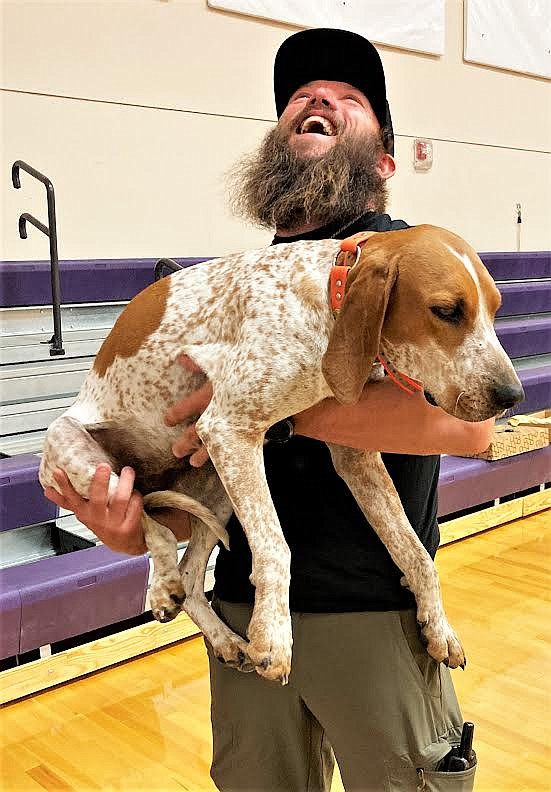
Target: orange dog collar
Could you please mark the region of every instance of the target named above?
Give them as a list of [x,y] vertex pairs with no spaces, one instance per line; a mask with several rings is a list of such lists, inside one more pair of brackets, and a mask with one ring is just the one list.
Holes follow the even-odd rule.
[[347,278],[350,271],[355,265],[359,259],[361,252],[362,246],[367,240],[371,236],[372,232],[360,232],[341,241],[340,247],[340,251],[330,274],[330,287],[331,303],[333,311],[338,312],[342,306],[342,302],[344,298]]

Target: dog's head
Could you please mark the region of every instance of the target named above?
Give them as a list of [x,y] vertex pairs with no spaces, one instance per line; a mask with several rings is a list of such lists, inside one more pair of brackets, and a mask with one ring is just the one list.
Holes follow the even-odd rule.
[[324,375],[336,398],[343,403],[356,403],[370,374],[375,357],[380,353],[385,354],[393,367],[420,381],[441,408],[463,420],[478,421],[500,414],[524,398],[522,386],[508,357],[498,341],[493,325],[495,314],[501,303],[499,291],[475,251],[457,235],[438,227],[423,225],[411,229],[372,234],[363,248],[359,261],[350,272],[342,308],[337,318],[322,365]]

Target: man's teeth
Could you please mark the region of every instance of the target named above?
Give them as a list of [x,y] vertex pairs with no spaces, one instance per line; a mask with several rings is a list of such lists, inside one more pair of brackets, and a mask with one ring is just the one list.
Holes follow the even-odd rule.
[[329,120],[320,116],[314,116],[307,117],[300,125],[298,131],[299,134],[314,133],[330,136],[334,136],[336,133],[335,129]]

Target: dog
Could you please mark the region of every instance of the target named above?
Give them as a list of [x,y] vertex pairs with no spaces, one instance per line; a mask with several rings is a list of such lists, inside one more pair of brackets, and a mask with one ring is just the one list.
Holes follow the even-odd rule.
[[[136,487],[144,496],[144,534],[156,570],[150,593],[153,615],[162,622],[175,617],[182,607],[202,631],[223,663],[286,684],[291,669],[292,637],[289,607],[290,557],[265,478],[262,448],[268,427],[331,396],[346,405],[357,402],[365,385],[377,370],[374,364],[378,354],[392,372],[406,370],[408,383],[422,383],[441,409],[468,422],[500,415],[523,397],[521,384],[493,329],[493,318],[500,304],[500,293],[473,248],[455,234],[435,226],[423,225],[404,230],[366,234],[345,244],[334,240],[296,242],[235,254],[174,273],[146,288],[127,305],[100,349],[75,403],[51,424],[46,435],[39,476],[42,486],[57,487],[52,470],[61,466],[80,495],[86,497],[97,464],[107,462],[113,468],[108,491],[113,494],[123,465],[136,469]],[[329,444],[333,464],[402,573],[416,600],[417,614],[429,655],[453,668],[465,665],[464,650],[444,614],[437,573],[432,560],[410,525],[379,453]],[[205,567],[218,540],[229,546],[225,525],[234,509],[250,544],[255,602],[246,640],[234,634],[214,613],[204,594]],[[169,405],[201,386],[207,376],[213,386],[213,398],[195,427],[212,460],[200,469],[174,458],[171,447],[183,429],[165,426],[162,418]],[[190,512],[193,535],[178,569],[176,539],[169,529],[154,520],[154,510],[164,505]],[[176,361],[185,353],[204,371],[204,375],[184,370]]]

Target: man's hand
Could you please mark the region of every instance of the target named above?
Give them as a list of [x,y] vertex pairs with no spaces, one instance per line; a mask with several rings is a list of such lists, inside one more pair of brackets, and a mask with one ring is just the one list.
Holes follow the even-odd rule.
[[81,497],[73,487],[64,471],[58,468],[54,472],[54,477],[62,493],[51,487],[45,489],[45,496],[61,507],[74,512],[77,519],[88,527],[104,543],[112,550],[132,555],[139,555],[147,552],[141,522],[141,515],[143,504],[140,494],[133,490],[135,475],[133,468],[125,467],[121,471],[117,488],[109,503],[108,491],[111,468],[106,464],[100,464],[91,481],[88,500]]
[[[193,416],[199,417],[204,411],[212,399],[213,392],[211,383],[207,380],[203,386],[170,407],[164,418],[166,426],[175,426]],[[195,424],[190,424],[183,432],[173,445],[172,450],[176,457],[181,458],[189,455],[189,463],[195,467],[201,467],[209,458],[208,452],[197,435]],[[202,369],[185,354],[178,359],[182,366],[193,373],[202,373]]]

